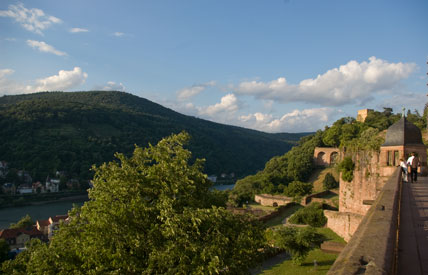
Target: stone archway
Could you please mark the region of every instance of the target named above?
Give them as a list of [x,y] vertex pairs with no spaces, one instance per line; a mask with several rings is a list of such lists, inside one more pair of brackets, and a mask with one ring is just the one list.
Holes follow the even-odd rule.
[[338,148],[316,147],[314,151],[314,159],[315,165],[322,166],[328,166],[335,163],[340,160],[340,152]]
[[325,154],[326,156],[325,152],[319,152],[317,156],[317,163],[321,165],[324,165],[325,163]]

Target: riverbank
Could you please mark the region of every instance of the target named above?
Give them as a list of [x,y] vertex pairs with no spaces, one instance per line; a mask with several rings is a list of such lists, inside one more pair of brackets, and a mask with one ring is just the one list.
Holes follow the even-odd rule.
[[20,207],[25,206],[40,205],[58,202],[59,201],[88,200],[88,195],[87,191],[80,191],[76,192],[61,192],[55,193],[33,194],[11,195],[4,195],[0,196],[0,209],[3,209],[13,207]]

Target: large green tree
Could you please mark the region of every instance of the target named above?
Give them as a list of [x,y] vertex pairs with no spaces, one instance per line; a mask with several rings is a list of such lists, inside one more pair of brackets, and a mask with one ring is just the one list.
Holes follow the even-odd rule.
[[71,222],[62,225],[47,248],[36,241],[31,244],[39,247],[20,254],[15,262],[6,262],[2,269],[7,273],[18,270],[17,274],[31,273],[36,274],[190,274],[243,273],[255,261],[264,242],[263,229],[259,223],[245,216],[235,216],[221,207],[211,205],[215,200],[210,190],[211,183],[201,171],[203,161],[198,159],[190,165],[191,153],[182,147],[189,141],[189,135],[184,132],[161,140],[158,144],[144,149],[137,147],[130,158],[117,154],[118,161],[107,163],[95,169],[94,186],[89,193],[90,200],[80,208],[75,208],[69,213]]
[[323,235],[318,233],[314,228],[310,227],[301,228],[291,227],[284,227],[280,229],[273,232],[273,239],[276,246],[281,248],[285,250],[291,254],[293,262],[300,266],[310,251],[315,248],[320,246],[323,241]]

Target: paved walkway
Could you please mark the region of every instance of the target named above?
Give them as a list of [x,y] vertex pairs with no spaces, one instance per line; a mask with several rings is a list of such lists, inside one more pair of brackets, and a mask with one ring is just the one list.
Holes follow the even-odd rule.
[[428,274],[428,177],[419,177],[417,183],[403,183],[401,213],[401,220],[399,244],[398,274],[412,275],[423,274]]

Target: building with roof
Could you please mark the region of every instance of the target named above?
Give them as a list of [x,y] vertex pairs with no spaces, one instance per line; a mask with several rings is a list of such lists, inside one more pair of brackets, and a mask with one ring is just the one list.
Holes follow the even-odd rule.
[[407,159],[413,151],[419,158],[421,167],[420,168],[420,172],[423,176],[427,174],[427,156],[426,147],[422,140],[422,135],[420,129],[415,125],[407,120],[406,117],[402,117],[401,119],[389,127],[387,131],[384,144],[381,146],[381,150],[379,158],[379,164],[382,168],[382,176],[388,176],[392,174],[396,166],[399,166],[399,159],[407,160]]
[[37,238],[41,240],[42,241],[46,241],[47,239],[36,227],[32,226],[33,227],[22,229],[24,228],[8,229],[4,229],[0,231],[0,238],[5,240],[9,245],[11,249],[21,248],[25,247],[25,244],[32,239]]
[[36,223],[36,228],[41,232],[49,239],[51,239],[54,234],[54,230],[58,230],[60,222],[62,221],[66,221],[68,219],[68,215],[57,215],[53,217],[49,217],[49,219],[45,220],[37,220]]

